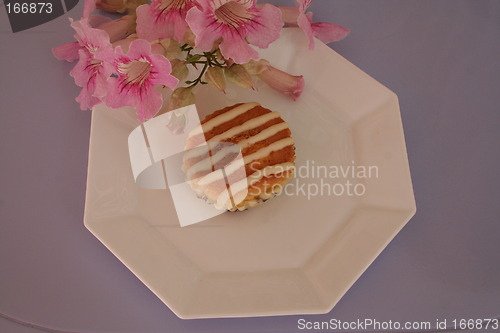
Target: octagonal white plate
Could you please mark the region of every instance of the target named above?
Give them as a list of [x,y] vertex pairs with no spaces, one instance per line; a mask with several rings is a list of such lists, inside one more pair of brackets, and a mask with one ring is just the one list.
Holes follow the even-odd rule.
[[346,184],[344,179],[305,177],[295,179],[288,191],[292,195],[282,195],[256,208],[240,213],[226,213],[193,226],[181,228],[178,223],[169,190],[143,190],[134,183],[130,167],[127,144],[127,136],[138,124],[133,111],[129,109],[114,110],[99,105],[93,110],[85,214],[85,226],[99,239],[173,311],[181,318],[203,318],[325,313],[330,311],[350,287],[414,214],[416,210],[411,181],[397,96],[319,41],[314,51],[308,51],[302,31],[286,29],[279,40],[261,54],[278,68],[306,77],[306,89],[297,103],[261,85],[258,92],[240,90],[233,87],[226,96],[204,87],[198,92],[197,103],[201,118],[213,110],[239,102],[254,101],[281,113],[290,126],[296,143],[297,167],[305,165],[376,167],[378,177],[349,179],[355,184],[362,184],[367,192],[359,196],[325,194],[309,198],[299,189],[321,185],[321,179],[332,186],[336,183]]

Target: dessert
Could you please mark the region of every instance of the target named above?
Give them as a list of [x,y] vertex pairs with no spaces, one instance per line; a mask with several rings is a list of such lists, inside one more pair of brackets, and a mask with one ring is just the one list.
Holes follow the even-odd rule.
[[183,169],[192,188],[197,192],[198,196],[213,204],[218,209],[226,209],[232,211],[247,209],[267,200],[279,193],[294,174],[295,164],[295,151],[294,144],[288,124],[281,118],[280,114],[267,109],[256,103],[243,103],[218,110],[207,116],[188,136],[183,159]]

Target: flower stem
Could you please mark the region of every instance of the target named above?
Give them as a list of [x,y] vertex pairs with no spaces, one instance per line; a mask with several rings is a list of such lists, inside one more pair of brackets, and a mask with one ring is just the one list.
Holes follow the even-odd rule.
[[185,44],[180,47],[182,52],[186,52],[185,59],[186,63],[198,69],[197,65],[204,65],[199,75],[195,80],[191,81],[186,81],[184,82],[190,86],[187,87],[193,87],[199,84],[207,84],[207,82],[203,80],[203,77],[209,67],[219,67],[223,68],[228,67],[225,58],[218,59],[220,54],[219,49],[209,52],[205,52],[198,54],[191,54],[194,48],[187,44]]
[[207,62],[206,61],[198,77],[193,81],[186,81],[186,84],[189,84],[188,88],[196,86],[198,83],[202,84],[206,84],[208,83],[202,80],[203,76],[208,68],[209,67],[209,63]]

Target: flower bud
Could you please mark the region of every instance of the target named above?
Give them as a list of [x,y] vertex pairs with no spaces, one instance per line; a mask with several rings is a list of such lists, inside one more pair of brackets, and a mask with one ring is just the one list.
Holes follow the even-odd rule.
[[135,10],[139,5],[146,4],[148,1],[140,0],[96,0],[95,3],[97,9],[99,9],[110,12],[124,13],[128,10]]
[[208,83],[209,84],[216,89],[225,93],[226,85],[226,81],[225,81],[223,69],[220,67],[211,67],[206,71],[204,79],[205,77],[205,79]]
[[250,62],[243,64],[244,68],[247,70],[250,75],[257,75],[261,73],[265,70],[267,70],[267,68],[270,64],[268,60],[263,59],[262,59],[255,61],[256,60],[251,60]]
[[246,89],[250,88],[255,90],[254,82],[252,77],[246,69],[241,65],[237,64],[233,64],[231,67],[225,68],[224,73],[226,77],[229,81],[234,83]]
[[[282,6],[275,6],[280,9],[281,13],[281,18],[284,24],[286,25],[293,26],[297,26],[297,20],[300,13],[298,7]],[[265,4],[257,4],[256,7],[261,9],[264,5]]]
[[267,85],[276,90],[293,98],[293,100],[297,100],[299,98],[303,91],[305,83],[303,77],[304,76],[294,76],[271,66],[267,66],[267,68],[258,75]]
[[177,78],[180,82],[184,81],[187,77],[189,73],[189,70],[186,64],[186,62],[179,59],[174,59],[170,61],[172,67],[172,71],[171,75],[172,75]]
[[127,9],[124,3],[124,0],[96,0],[96,8],[99,9],[110,12],[124,13]]
[[152,42],[151,45],[151,47],[152,53],[162,55],[164,55],[164,48],[160,45],[162,44]]
[[159,40],[159,44],[163,47],[164,51],[163,54],[167,59],[171,60],[176,58],[181,52],[180,43],[172,39],[166,38]]
[[297,20],[300,13],[298,7],[297,7],[278,6],[278,7],[281,11],[282,15],[282,19],[285,24],[286,25],[293,26],[297,26]]
[[187,44],[192,47],[195,47],[195,40],[196,36],[195,35],[189,27],[187,27],[185,32],[184,39],[184,43]]
[[101,25],[96,28],[103,30],[107,32],[110,38],[110,42],[112,43],[119,40],[123,39],[130,35],[135,29],[135,20],[134,16],[130,15],[126,15],[118,19],[108,22]]
[[174,90],[170,99],[168,107],[168,111],[173,110],[186,106],[190,105],[195,103],[195,96],[192,90],[193,90],[194,87],[181,87]]

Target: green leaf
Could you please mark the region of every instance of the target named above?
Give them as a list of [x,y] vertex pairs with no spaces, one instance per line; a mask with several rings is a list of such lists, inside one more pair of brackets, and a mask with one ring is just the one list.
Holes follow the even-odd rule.
[[198,61],[202,58],[203,55],[199,54],[194,54],[196,55],[193,55],[187,58],[186,61],[190,63]]

